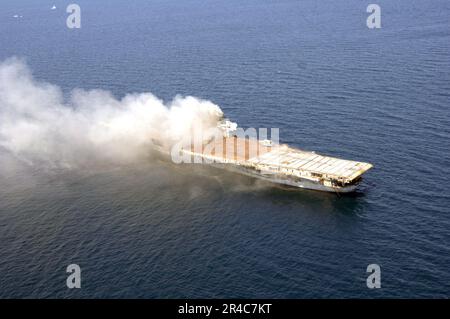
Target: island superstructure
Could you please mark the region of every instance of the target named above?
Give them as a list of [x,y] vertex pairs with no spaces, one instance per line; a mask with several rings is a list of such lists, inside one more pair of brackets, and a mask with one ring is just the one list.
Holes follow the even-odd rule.
[[355,190],[361,181],[361,175],[371,168],[373,164],[336,158],[294,148],[284,144],[277,144],[270,140],[260,140],[255,138],[241,137],[235,135],[237,124],[223,118],[217,126],[222,133],[220,143],[216,140],[213,144],[225,146],[218,148],[211,148],[211,141],[204,143],[200,147],[191,145],[180,150],[183,156],[189,156],[193,162],[207,163],[211,165],[275,183],[301,188],[332,192],[351,192]]

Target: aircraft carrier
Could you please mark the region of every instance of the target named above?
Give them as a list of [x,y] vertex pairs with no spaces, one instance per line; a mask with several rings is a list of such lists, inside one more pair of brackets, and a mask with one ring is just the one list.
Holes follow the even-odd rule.
[[361,182],[361,176],[372,167],[372,164],[321,155],[314,152],[297,149],[284,144],[277,144],[270,140],[260,140],[256,138],[240,137],[236,135],[237,124],[224,119],[219,122],[217,126],[221,133],[220,137],[202,144],[198,147],[192,144],[177,151],[183,156],[189,158],[188,162],[195,163],[204,163],[261,179],[274,183],[287,185],[300,188],[340,193],[353,192]]

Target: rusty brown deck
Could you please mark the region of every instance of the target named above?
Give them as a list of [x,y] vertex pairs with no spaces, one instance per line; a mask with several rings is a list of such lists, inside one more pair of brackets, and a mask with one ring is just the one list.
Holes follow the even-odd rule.
[[191,152],[205,154],[223,158],[228,160],[241,161],[246,161],[253,157],[257,157],[270,152],[272,148],[262,145],[258,140],[254,139],[247,139],[235,137],[223,137],[222,140],[214,141],[203,145],[201,148],[195,149],[194,145],[191,145]]

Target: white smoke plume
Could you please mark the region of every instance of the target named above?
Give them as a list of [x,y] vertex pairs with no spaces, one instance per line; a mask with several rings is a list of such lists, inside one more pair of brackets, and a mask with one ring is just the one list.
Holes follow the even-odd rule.
[[7,150],[22,160],[32,164],[39,163],[47,163],[55,166],[74,167],[94,162],[130,162],[144,157],[151,151],[152,139],[158,139],[168,147],[192,132],[193,126],[200,125],[206,129],[214,127],[223,114],[219,107],[211,102],[192,97],[175,97],[172,102],[166,104],[151,93],[131,94],[118,100],[109,92],[101,90],[87,90],[76,89],[71,92],[70,97],[65,99],[61,90],[58,86],[35,80],[26,64],[20,59],[10,58],[0,64],[0,151]]

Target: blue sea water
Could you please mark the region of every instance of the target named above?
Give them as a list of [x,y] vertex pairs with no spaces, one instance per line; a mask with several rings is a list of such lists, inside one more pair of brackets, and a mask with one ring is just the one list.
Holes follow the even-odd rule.
[[[67,29],[65,7],[73,1],[1,1],[0,5],[0,61],[12,56],[24,57],[36,78],[60,86],[66,93],[75,88],[110,90],[118,98],[132,92],[150,92],[169,102],[176,94],[197,96],[220,105],[226,115],[244,127],[279,127],[281,140],[301,148],[336,156],[374,163],[374,169],[367,174],[362,189],[352,196],[264,187],[250,178],[204,168],[189,169],[166,163],[142,163],[99,170],[44,172],[35,166],[0,172],[0,297],[189,298],[231,297],[266,298],[427,297],[450,297],[450,193],[448,188],[450,157],[450,2],[445,0],[427,1],[409,0],[377,1],[381,8],[382,29],[367,29],[367,1],[232,0],[76,1],[81,7],[81,29]],[[82,289],[66,288],[66,267],[73,262],[82,268]],[[380,264],[382,289],[366,288],[366,266]],[[2,161],[15,161],[8,154],[1,154]]]

